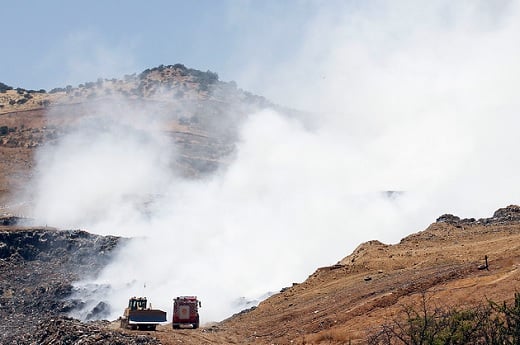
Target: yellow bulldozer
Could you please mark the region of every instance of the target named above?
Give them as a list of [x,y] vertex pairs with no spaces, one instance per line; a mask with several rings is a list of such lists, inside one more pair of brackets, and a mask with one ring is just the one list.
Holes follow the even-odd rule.
[[124,314],[120,319],[120,327],[133,330],[137,329],[142,330],[155,330],[157,325],[162,322],[166,322],[166,312],[158,309],[151,309],[148,305],[146,297],[133,297],[129,299],[128,307],[125,309]]

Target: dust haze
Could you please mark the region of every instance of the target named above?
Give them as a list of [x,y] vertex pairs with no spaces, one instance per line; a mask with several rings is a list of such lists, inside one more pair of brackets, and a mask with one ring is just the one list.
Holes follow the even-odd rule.
[[[466,217],[488,217],[495,209],[519,202],[520,185],[516,182],[520,156],[516,152],[519,142],[518,96],[520,46],[518,42],[519,20],[517,2],[503,2],[493,7],[485,2],[433,2],[426,6],[404,1],[392,6],[380,3],[338,10],[326,5],[309,20],[302,43],[290,58],[268,66],[252,58],[243,70],[237,71],[239,84],[279,103],[315,114],[301,120],[267,108],[250,114],[242,125],[232,162],[206,178],[188,180],[171,171],[177,148],[161,130],[161,119],[154,117],[153,109],[110,103],[101,108],[107,120],[89,119],[55,145],[39,153],[36,217],[48,224],[134,238],[99,276],[77,285],[94,306],[100,300],[108,301],[112,309],[108,319],[117,319],[131,295],[147,295],[154,307],[171,312],[172,298],[181,295],[197,295],[203,302],[201,322],[217,321],[294,282],[301,282],[318,267],[336,263],[362,242],[374,239],[393,244],[407,235],[424,229],[444,212]],[[95,293],[89,286],[107,286]],[[385,191],[403,191],[392,197]]]

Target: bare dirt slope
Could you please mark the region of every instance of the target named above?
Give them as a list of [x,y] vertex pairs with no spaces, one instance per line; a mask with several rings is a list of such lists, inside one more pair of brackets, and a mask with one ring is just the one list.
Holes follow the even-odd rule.
[[[497,210],[491,218],[462,220],[445,214],[425,230],[409,236],[396,245],[386,245],[375,240],[362,244],[351,254],[332,266],[319,268],[305,282],[285,288],[256,307],[242,312],[218,324],[206,325],[196,330],[187,329],[173,330],[170,325],[160,326],[156,332],[121,330],[118,322],[83,323],[65,317],[70,303],[71,283],[86,265],[103,267],[103,254],[120,240],[111,237],[103,238],[80,231],[58,231],[51,229],[18,228],[10,225],[11,218],[2,218],[0,245],[0,267],[3,279],[0,285],[0,315],[9,322],[3,332],[3,337],[24,344],[74,344],[117,343],[209,344],[366,344],[368,336],[378,331],[382,325],[400,317],[405,306],[417,305],[425,295],[431,308],[457,306],[467,307],[485,303],[487,299],[499,302],[512,300],[520,285],[520,206],[511,206]],[[97,256],[94,252],[99,245],[101,255]],[[484,267],[486,255],[489,266]]]
[[[163,344],[329,344],[342,343],[363,344],[367,342],[367,336],[400,315],[404,306],[418,304],[424,293],[432,308],[442,306],[472,306],[483,303],[488,299],[499,301],[512,300],[514,293],[520,289],[520,206],[511,206],[497,211],[492,218],[480,220],[459,220],[455,217],[443,217],[423,231],[409,236],[396,245],[386,245],[377,241],[364,243],[336,265],[318,269],[305,282],[291,286],[261,303],[256,309],[235,316],[217,325],[196,330],[175,331],[165,326],[155,333]],[[489,269],[482,269],[485,262],[484,257],[488,257]]]

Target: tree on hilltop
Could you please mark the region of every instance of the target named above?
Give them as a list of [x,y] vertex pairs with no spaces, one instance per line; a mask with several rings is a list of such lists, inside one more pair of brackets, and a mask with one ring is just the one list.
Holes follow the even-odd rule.
[[1,82],[0,83],[0,92],[4,93],[5,92],[9,90],[10,90],[14,89],[12,87],[5,84]]

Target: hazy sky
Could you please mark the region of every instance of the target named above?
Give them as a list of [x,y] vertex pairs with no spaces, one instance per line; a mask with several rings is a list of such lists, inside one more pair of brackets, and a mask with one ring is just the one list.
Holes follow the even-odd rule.
[[266,64],[290,54],[301,42],[303,28],[310,15],[319,9],[319,2],[297,1],[171,1],[167,0],[137,1],[64,1],[60,0],[19,2],[1,0],[1,19],[4,32],[0,68],[0,80],[11,86],[37,89],[59,87],[69,83],[74,85],[100,77],[119,77],[125,73],[132,73],[163,64],[182,63],[189,67],[218,72],[223,80],[237,79],[241,67],[246,65],[251,57],[267,59]]

